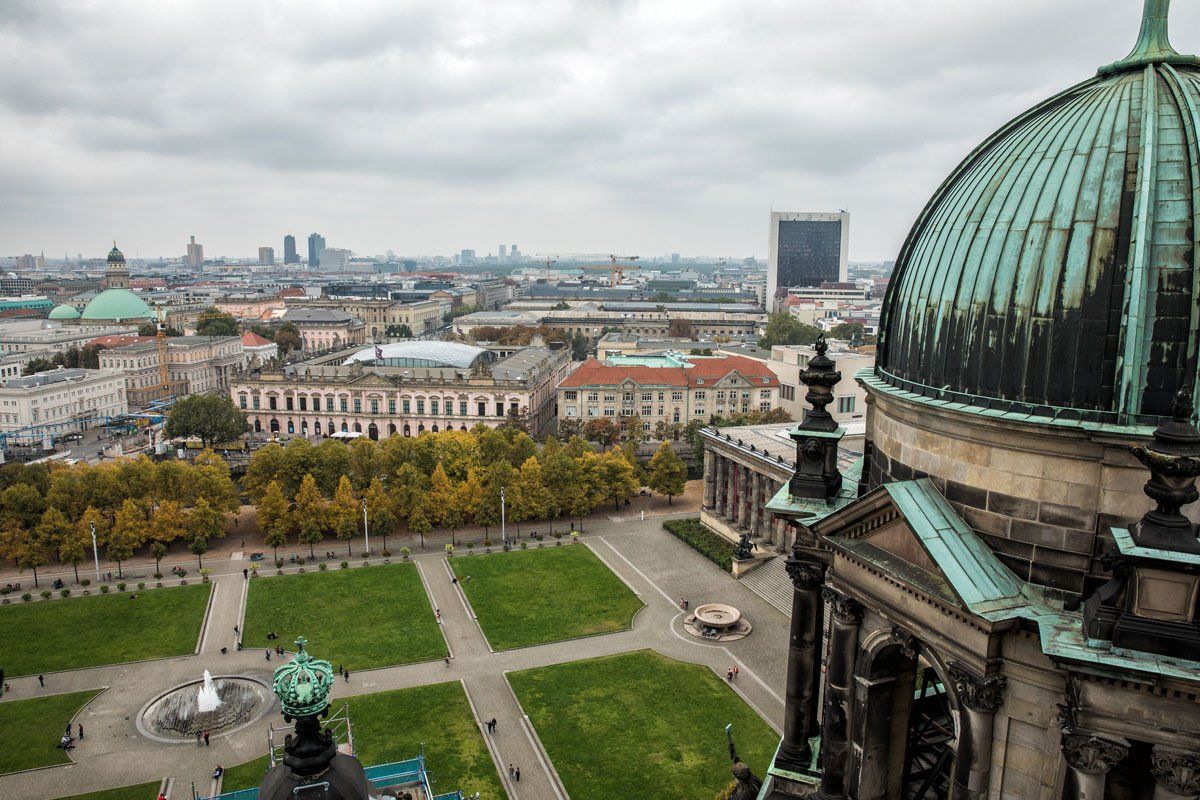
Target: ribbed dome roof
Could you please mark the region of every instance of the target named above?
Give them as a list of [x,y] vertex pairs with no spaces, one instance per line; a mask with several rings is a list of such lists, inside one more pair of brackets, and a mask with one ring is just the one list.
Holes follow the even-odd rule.
[[81,319],[92,321],[125,321],[154,318],[154,314],[148,305],[132,291],[125,289],[108,289],[101,292],[86,305]]
[[1126,424],[1168,414],[1173,392],[1196,381],[1198,333],[1197,215],[1200,211],[1200,72],[1196,58],[1177,54],[1166,41],[1167,0],[1147,0],[1141,33],[1131,55],[1014,119],[973,151],[939,188],[920,215],[901,250],[884,305],[877,372],[884,381],[907,390],[978,406]]
[[61,304],[54,307],[48,315],[48,319],[53,320],[75,320],[80,318],[80,312],[73,306],[66,304]]
[[117,247],[115,241],[112,249],[107,256],[107,261],[110,263],[125,263],[125,258],[122,253]]
[[461,343],[432,340],[428,341],[417,340],[392,343],[367,347],[355,353],[342,363],[347,365],[357,361],[388,366],[413,366],[439,368],[444,367],[467,369],[473,366],[479,357],[490,353],[485,349]]

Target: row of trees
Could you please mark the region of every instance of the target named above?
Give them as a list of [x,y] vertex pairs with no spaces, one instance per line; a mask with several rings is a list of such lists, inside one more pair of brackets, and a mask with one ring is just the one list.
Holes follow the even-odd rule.
[[24,367],[23,374],[29,375],[54,369],[58,367],[96,369],[99,365],[98,354],[102,347],[95,345],[86,345],[82,347],[73,346],[64,351],[58,352],[49,357],[38,357],[29,360]]
[[294,440],[284,447],[271,443],[254,454],[243,483],[256,506],[266,545],[277,549],[292,540],[312,547],[330,532],[345,540],[355,537],[364,499],[371,532],[385,538],[401,524],[422,537],[435,526],[449,529],[453,540],[456,530],[471,524],[483,526],[486,534],[501,522],[501,494],[503,490],[506,520],[518,528],[525,521],[585,516],[607,501],[617,507],[645,485],[669,498],[683,491],[687,468],[666,442],[643,472],[623,448],[598,451],[578,436],[562,445],[551,436],[541,448],[520,430],[477,427],[473,430],[425,433],[416,438],[392,437],[379,443],[360,438],[347,445],[330,439],[314,447],[304,440]]
[[[763,336],[758,343],[759,347],[768,349],[775,345],[812,345],[823,332],[819,327],[802,322],[787,311],[770,314]],[[875,339],[865,335],[865,327],[860,323],[847,322],[836,325],[829,331],[828,338],[836,339],[854,344],[870,343]]]
[[7,466],[0,472],[0,558],[11,559],[19,568],[32,570],[37,584],[37,570],[55,558],[60,564],[73,566],[78,581],[78,565],[91,558],[92,530],[105,557],[121,566],[138,548],[148,545],[157,565],[173,542],[184,541],[200,565],[211,541],[224,535],[225,521],[240,505],[238,492],[225,461],[207,450],[192,463],[176,461],[153,462],[143,456],[95,465]]

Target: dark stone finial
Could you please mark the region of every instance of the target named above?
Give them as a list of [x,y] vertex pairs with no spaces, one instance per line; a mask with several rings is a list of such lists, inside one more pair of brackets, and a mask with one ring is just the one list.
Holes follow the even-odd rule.
[[841,373],[835,369],[836,363],[826,356],[828,346],[822,333],[814,345],[816,356],[810,359],[805,369],[799,372],[799,379],[808,389],[805,399],[812,408],[806,408],[800,428],[809,430],[834,431],[838,426],[826,408],[833,400],[833,388],[841,379]]
[[1129,445],[1129,449],[1138,460],[1150,470],[1151,476],[1144,488],[1145,494],[1155,501],[1156,507],[1144,515],[1131,532],[1137,545],[1162,549],[1200,552],[1195,526],[1179,509],[1200,499],[1195,483],[1200,474],[1200,432],[1192,422],[1193,407],[1191,386],[1182,386],[1175,395],[1172,405],[1172,419],[1159,426],[1154,432],[1152,442],[1144,445],[1139,443]]

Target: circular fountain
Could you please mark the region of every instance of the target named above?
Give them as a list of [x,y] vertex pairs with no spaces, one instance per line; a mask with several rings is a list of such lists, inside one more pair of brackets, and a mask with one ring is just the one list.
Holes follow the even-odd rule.
[[205,669],[202,679],[177,686],[151,700],[137,716],[137,726],[144,736],[163,742],[182,742],[194,740],[197,735],[207,730],[212,737],[232,732],[257,720],[270,708],[273,696],[268,686],[260,680],[239,676],[213,676]]
[[725,604],[715,603],[708,603],[696,607],[693,612],[684,619],[684,627],[687,632],[696,637],[722,642],[735,641],[744,637],[750,633],[752,627],[737,608]]

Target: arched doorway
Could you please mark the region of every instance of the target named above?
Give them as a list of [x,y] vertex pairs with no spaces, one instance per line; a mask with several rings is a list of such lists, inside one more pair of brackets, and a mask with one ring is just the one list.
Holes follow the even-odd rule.
[[341,432],[348,432],[348,427],[347,423],[343,422],[340,427]]
[[367,433],[369,438],[372,440],[379,440],[379,431],[377,425],[373,422],[369,424]]
[[389,423],[388,428],[388,433],[389,437],[396,435],[397,431],[396,425],[393,423]]
[[313,427],[315,436],[322,436],[322,427],[320,421],[315,421]]
[[425,427],[423,423],[419,423],[417,428],[418,434],[419,434],[425,431]]
[[436,433],[440,432],[439,431],[439,427],[435,422],[431,427],[431,432]]
[[301,433],[303,436],[307,437],[309,432],[309,427],[307,421],[303,420],[300,427]]
[[280,432],[280,424],[278,420],[274,418],[270,420],[269,426],[270,432],[276,434]]
[[411,431],[409,423],[405,423],[403,429],[403,437],[411,437]]
[[287,432],[290,436],[295,433],[295,424],[293,420],[289,419],[287,422]]
[[362,433],[362,428],[361,423],[357,422],[353,425],[354,432],[358,433]]

